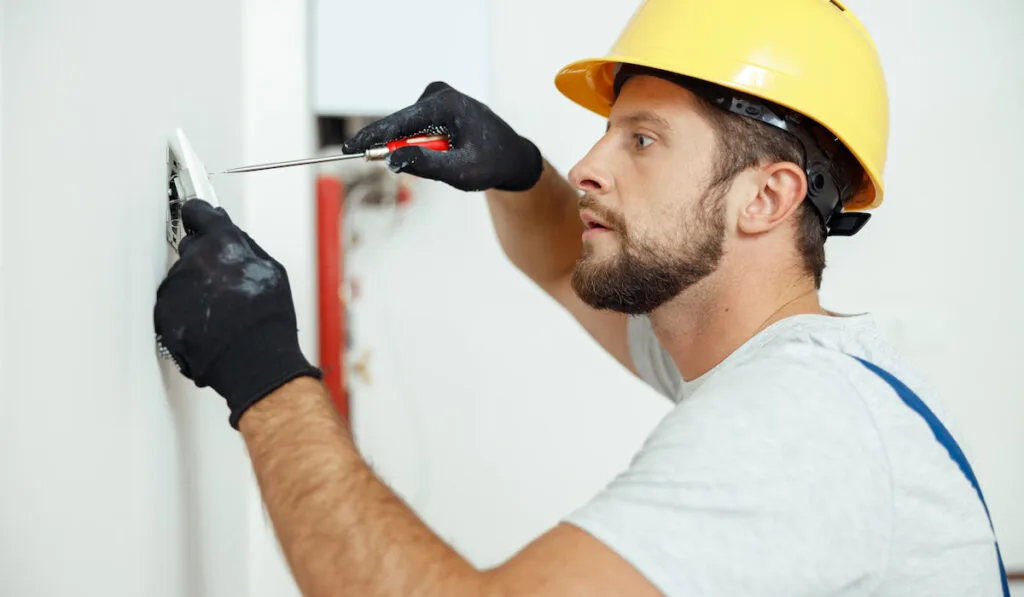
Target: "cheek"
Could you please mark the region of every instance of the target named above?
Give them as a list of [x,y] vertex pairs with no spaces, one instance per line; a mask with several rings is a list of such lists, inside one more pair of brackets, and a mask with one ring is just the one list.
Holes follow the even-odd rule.
[[665,188],[650,188],[642,192],[627,213],[627,235],[631,244],[647,247],[651,249],[670,249],[678,244],[684,237],[688,226],[689,212],[687,206],[690,200],[681,192]]
[[626,219],[628,239],[635,245],[658,249],[670,249],[685,241],[697,224],[693,220],[709,175],[709,164],[690,147],[665,147],[653,146],[651,152],[621,162],[622,166],[616,177],[621,195],[622,212]]
[[678,216],[666,215],[662,209],[650,205],[645,208],[636,210],[627,220],[626,233],[622,236],[624,248],[629,252],[662,253],[670,250],[678,241]]
[[643,204],[650,213],[661,218],[679,218],[681,214],[685,214],[688,205],[697,201],[704,186],[704,177],[694,171],[690,160],[683,157],[676,159],[667,159],[678,155],[678,152],[664,151],[640,162],[637,167],[635,186],[637,190],[637,202]]

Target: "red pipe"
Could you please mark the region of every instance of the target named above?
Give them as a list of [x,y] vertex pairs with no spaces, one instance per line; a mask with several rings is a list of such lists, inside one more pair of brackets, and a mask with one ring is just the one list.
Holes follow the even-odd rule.
[[343,289],[344,271],[344,254],[342,241],[344,186],[339,178],[322,174],[317,180],[318,279],[320,327],[320,366],[324,373],[324,381],[334,403],[343,417],[349,421],[349,401],[344,382],[344,363],[346,343],[345,309]]

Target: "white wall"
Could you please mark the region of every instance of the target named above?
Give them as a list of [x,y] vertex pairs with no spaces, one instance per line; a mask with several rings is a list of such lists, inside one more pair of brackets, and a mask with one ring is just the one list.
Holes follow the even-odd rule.
[[[0,25],[2,45],[2,167],[3,333],[0,338],[4,368],[0,392],[0,594],[23,596],[238,596],[288,582],[260,514],[243,445],[228,424],[224,401],[209,391],[200,392],[156,357],[151,316],[155,290],[168,264],[164,233],[166,138],[181,125],[210,169],[237,165],[271,150],[295,154],[310,150],[311,124],[305,92],[304,3],[178,1],[165,4],[124,0],[84,3],[71,0],[7,0]],[[271,182],[225,177],[214,180],[222,203],[288,265],[302,322],[304,348],[314,347],[309,181],[288,173]]]
[[[3,256],[3,162],[3,107],[4,103],[3,86],[3,35],[4,9],[6,0],[0,0],[0,338],[4,337],[4,319],[3,315],[4,309]],[[0,349],[0,380],[3,380],[3,351]]]
[[[242,119],[243,145],[239,165],[302,157],[315,153],[314,120],[310,103],[309,80],[310,61],[307,5],[304,0],[244,0],[242,17]],[[287,268],[299,325],[300,343],[306,355],[315,363],[318,355],[317,328],[314,170],[310,168],[292,168],[247,174],[240,177],[242,204],[233,213],[243,221],[248,232]],[[251,544],[249,548],[249,597],[286,597],[300,593],[284,561],[263,506],[254,477],[250,477],[249,498]]]
[[[362,447],[380,470],[441,533],[478,564],[501,560],[587,497],[622,466],[668,406],[606,357],[567,316],[502,259],[482,199],[422,182],[419,200],[397,227],[351,255],[364,297],[353,307],[357,358],[369,352],[372,386],[355,377],[355,421]],[[876,312],[890,337],[946,394],[960,438],[983,484],[1009,566],[1024,567],[1024,516],[1017,506],[1024,491],[1024,438],[1016,428],[1024,418],[1024,396],[1014,375],[1024,323],[1017,306],[1024,303],[1024,246],[1014,228],[1023,209],[1009,182],[1021,159],[1023,81],[1017,75],[1024,47],[1012,33],[1024,22],[1024,9],[1014,0],[993,0],[943,5],[923,1],[848,0],[876,38],[889,77],[893,119],[887,202],[859,237],[830,240],[824,297],[837,310]],[[553,87],[554,73],[569,61],[606,52],[638,2],[578,0],[492,1],[490,105],[523,134],[535,140],[552,162],[565,173],[602,133],[604,123],[563,98]],[[436,78],[428,67],[420,66],[422,83]]]

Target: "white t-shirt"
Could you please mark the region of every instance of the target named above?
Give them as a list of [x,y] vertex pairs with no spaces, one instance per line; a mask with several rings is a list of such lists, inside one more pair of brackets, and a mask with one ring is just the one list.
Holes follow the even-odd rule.
[[755,336],[704,376],[686,383],[657,340],[646,317],[630,318],[630,352],[643,379],[678,404],[657,427],[631,465],[594,499],[566,519],[618,552],[668,597],[799,597],[803,596],[942,597],[994,597],[1002,594],[993,534],[975,490],[920,415],[907,406],[887,383],[852,356],[862,358],[890,372],[917,393],[953,434],[957,435],[933,393],[900,363],[893,350],[882,341],[871,316],[835,317],[804,315],[784,319]]

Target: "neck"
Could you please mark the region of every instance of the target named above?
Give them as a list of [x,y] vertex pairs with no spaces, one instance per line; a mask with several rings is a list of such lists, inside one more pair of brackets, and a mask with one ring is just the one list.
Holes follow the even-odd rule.
[[802,314],[829,314],[820,305],[817,291],[812,280],[802,277],[797,280],[770,279],[764,276],[744,275],[732,280],[716,279],[719,272],[681,294],[652,313],[650,319],[654,330],[662,345],[670,354],[685,380],[690,381],[706,373],[726,358],[743,344],[774,323],[791,316]]

